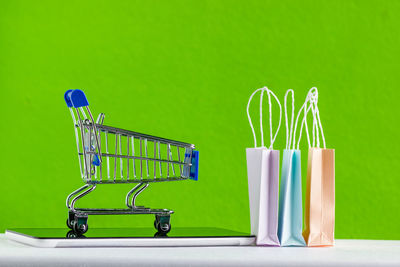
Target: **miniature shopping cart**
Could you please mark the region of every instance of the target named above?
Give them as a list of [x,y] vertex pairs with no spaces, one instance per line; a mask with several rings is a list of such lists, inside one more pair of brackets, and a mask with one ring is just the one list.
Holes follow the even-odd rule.
[[[136,197],[148,187],[150,183],[158,182],[179,181],[188,179],[198,180],[198,166],[199,152],[194,150],[194,145],[117,128],[103,125],[104,114],[100,113],[95,123],[85,95],[82,90],[69,90],[65,93],[64,97],[73,119],[81,177],[86,184],[67,196],[66,203],[69,213],[66,225],[77,234],[84,234],[88,229],[88,215],[136,214],[151,214],[155,215],[154,227],[162,234],[168,233],[171,229],[170,216],[174,211],[166,209],[153,209],[136,205]],[[131,183],[137,184],[127,194],[125,199],[126,209],[109,209],[75,208],[76,201],[93,191],[98,184],[124,184]]]

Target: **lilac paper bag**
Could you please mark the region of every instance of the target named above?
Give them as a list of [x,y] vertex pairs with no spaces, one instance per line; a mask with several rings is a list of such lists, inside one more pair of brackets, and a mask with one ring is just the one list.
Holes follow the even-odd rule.
[[[254,148],[247,148],[246,153],[248,182],[248,186],[250,210],[251,228],[251,233],[256,236],[256,244],[261,245],[280,246],[277,234],[278,228],[278,203],[279,181],[279,150],[273,150],[273,144],[280,127],[282,113],[281,106],[278,99],[267,87],[256,90],[250,97],[247,107],[247,114],[254,138]],[[253,125],[251,121],[249,110],[250,103],[254,95],[261,90],[260,103],[260,119],[261,141],[261,147],[257,147],[257,141]],[[262,116],[262,101],[264,90],[268,93],[270,121],[270,147],[264,147]],[[280,106],[280,115],[279,124],[276,132],[274,136],[272,134],[272,123],[271,94]]]
[[279,242],[277,234],[278,224],[278,210],[279,164],[279,150],[270,150],[266,148],[247,148],[246,151],[247,164],[249,197],[251,226],[251,234],[257,236],[256,241],[257,245],[279,245]]

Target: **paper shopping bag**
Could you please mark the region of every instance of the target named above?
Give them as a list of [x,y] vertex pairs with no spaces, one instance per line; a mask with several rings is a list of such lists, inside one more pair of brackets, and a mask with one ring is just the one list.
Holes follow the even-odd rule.
[[307,183],[305,217],[305,229],[303,234],[308,246],[330,246],[334,244],[335,203],[335,153],[334,149],[310,148],[308,156]]
[[[256,245],[266,245],[279,246],[279,240],[277,235],[278,219],[278,202],[279,180],[279,150],[273,150],[273,144],[278,133],[281,121],[282,113],[280,102],[276,96],[272,91],[265,87],[257,90],[250,97],[247,107],[247,113],[250,125],[253,133],[254,141],[254,148],[247,148],[246,153],[249,197],[251,226],[251,233],[256,236]],[[261,141],[261,147],[257,147],[257,143],[256,136],[249,112],[250,103],[254,95],[259,91],[261,92],[260,101],[260,119]],[[264,92],[267,92],[269,105],[270,145],[268,148],[264,146],[262,116],[262,102]],[[272,134],[272,120],[271,95],[274,97],[280,108],[280,117],[278,126],[275,135]]]
[[[326,144],[318,107],[318,92],[316,88],[312,88],[315,94],[310,99],[310,106],[313,116],[313,137],[312,146],[309,140],[309,145],[307,171],[307,186],[306,195],[305,218],[305,228],[303,232],[304,237],[308,246],[330,246],[334,245],[335,200],[335,149],[326,149]],[[323,148],[320,148],[320,143],[319,136],[321,135],[323,143]]]
[[305,246],[306,244],[302,235],[302,223],[303,219],[302,208],[301,172],[301,156],[299,150],[283,150],[283,157],[281,179],[280,195],[279,200],[279,221],[278,236],[282,247],[283,246]]
[[[303,110],[305,111],[304,116],[307,114],[306,110],[309,99],[309,94],[308,94],[304,103],[299,111],[294,124],[294,134],[293,131],[294,113],[295,109],[294,104],[294,91],[290,89],[285,93],[284,105],[286,128],[286,148],[283,152],[283,156],[281,178],[279,198],[279,210],[278,235],[281,246],[305,246],[306,244],[302,235],[303,214],[302,211],[301,166],[301,156],[298,141],[296,150],[295,147],[296,131],[300,116]],[[291,93],[292,98],[291,119],[290,128],[289,126],[287,113],[287,97]],[[298,139],[299,141],[301,138],[301,131]]]
[[256,236],[256,245],[279,245],[279,241],[277,235],[278,198],[279,176],[279,151],[265,148],[247,148],[246,152],[248,179],[248,185],[250,209],[251,229],[251,234]]

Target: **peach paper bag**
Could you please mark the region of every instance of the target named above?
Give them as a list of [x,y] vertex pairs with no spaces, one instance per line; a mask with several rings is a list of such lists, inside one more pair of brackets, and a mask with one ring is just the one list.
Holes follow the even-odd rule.
[[[327,149],[322,126],[319,114],[318,105],[318,92],[315,87],[314,96],[310,101],[310,105],[313,116],[313,147],[309,144],[307,174],[306,201],[305,206],[305,227],[303,235],[308,246],[334,246],[335,203],[335,149]],[[321,135],[323,143],[323,148],[320,148],[319,135]]]

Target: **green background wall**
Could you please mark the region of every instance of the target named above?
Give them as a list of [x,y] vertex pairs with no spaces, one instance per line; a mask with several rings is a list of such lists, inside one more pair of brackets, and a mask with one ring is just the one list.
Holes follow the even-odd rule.
[[[201,150],[200,167],[200,180],[151,185],[138,200],[140,204],[174,209],[173,226],[213,226],[248,231],[249,225],[245,148],[253,145],[245,110],[248,98],[253,90],[266,85],[276,93],[282,101],[286,89],[295,88],[298,108],[310,86],[318,86],[320,93],[319,105],[328,147],[336,149],[336,238],[400,239],[399,157],[398,122],[400,35],[400,1],[213,1],[4,1],[0,8],[0,78],[1,106],[0,138],[1,158],[0,231],[10,227],[64,227],[67,211],[64,205],[66,195],[82,184],[79,174],[71,118],[63,100],[63,93],[69,88],[81,88],[86,92],[94,113],[105,112],[106,124],[193,143]],[[104,185],[80,202],[80,206],[107,207],[123,207],[125,193],[130,189],[129,185]],[[145,226],[152,225],[152,216],[104,216],[90,218],[90,227]],[[282,127],[275,146],[278,150],[284,148],[285,132]],[[306,142],[303,138],[303,166],[306,160]]]

